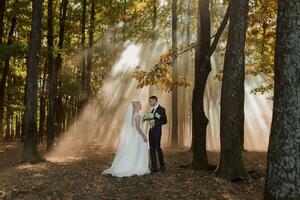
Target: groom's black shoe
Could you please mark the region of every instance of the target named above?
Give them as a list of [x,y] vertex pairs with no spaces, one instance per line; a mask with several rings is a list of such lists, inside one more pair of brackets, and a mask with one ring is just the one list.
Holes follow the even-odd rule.
[[151,171],[151,173],[155,173],[159,171],[158,170],[157,168],[153,168],[149,171]]
[[166,170],[165,166],[161,166],[159,171],[161,172],[165,172]]

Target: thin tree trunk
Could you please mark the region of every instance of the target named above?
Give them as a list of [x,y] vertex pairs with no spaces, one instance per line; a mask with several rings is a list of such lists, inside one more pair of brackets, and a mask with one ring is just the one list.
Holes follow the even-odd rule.
[[127,41],[126,40],[126,30],[127,24],[126,20],[127,8],[127,0],[122,0],[124,1],[123,4],[124,4],[123,7],[123,23],[122,32],[123,42]]
[[[153,11],[152,26],[152,40],[151,47],[152,51],[154,51],[156,39],[157,39],[156,29],[157,23],[157,0],[152,0],[153,7]],[[154,92],[153,90],[153,86],[149,85],[149,97],[155,94],[152,93]]]
[[21,137],[21,129],[20,116],[18,115],[16,115],[16,133],[15,138],[18,139]]
[[204,111],[203,98],[207,79],[209,74],[211,70],[210,61],[206,61],[205,59],[210,49],[210,19],[209,4],[209,0],[199,0],[198,5],[198,14],[197,37],[197,43],[202,44],[196,48],[195,53],[195,76],[193,96],[192,103],[192,113],[193,117],[192,122],[192,127],[193,145],[192,143],[193,157],[192,166],[196,169],[208,169],[208,161],[206,149],[206,132],[208,121]]
[[[11,108],[9,103],[6,107],[6,125],[5,136],[4,138],[6,142],[9,142],[10,141],[11,133]],[[8,103],[11,99],[11,95],[9,93],[7,96]]]
[[91,70],[92,66],[93,52],[93,47],[94,43],[93,38],[94,31],[95,13],[95,1],[93,0],[91,0],[90,21],[89,36],[89,48],[87,58],[87,70],[86,91],[86,97],[89,98],[91,97]]
[[4,28],[4,20],[5,10],[6,0],[1,0],[0,3],[0,46],[3,42]]
[[48,107],[47,128],[47,150],[49,151],[52,147],[54,142],[56,126],[55,128],[55,110],[56,90],[54,70],[54,63],[53,46],[54,48],[53,39],[53,0],[48,0],[48,8],[47,29],[47,42],[48,56],[47,54],[48,60]]
[[37,88],[38,72],[39,58],[41,43],[41,32],[42,10],[42,1],[38,0],[33,0],[32,6],[33,8],[32,15],[32,19],[30,39],[28,55],[27,61],[26,94],[26,99],[25,122],[25,138],[24,145],[22,153],[22,157],[23,161],[30,162],[36,162],[41,160],[37,148]]
[[[1,46],[3,42],[4,28],[4,18],[5,10],[6,0],[1,0],[0,3],[0,44]],[[0,95],[0,140],[3,136],[3,99],[1,103],[1,100],[3,97],[4,99],[3,95],[4,94]],[[2,61],[1,60],[0,65],[2,65]],[[1,92],[1,88],[0,90]],[[2,106],[1,104],[2,102]],[[2,83],[2,80],[1,81]]]
[[[184,141],[185,129],[187,123],[188,125],[187,116],[188,110],[186,104],[187,106],[187,99],[191,97],[186,96],[188,95],[187,90],[186,88],[180,88],[180,94],[178,98],[180,99],[180,106],[178,107],[182,108],[180,112],[179,119],[178,131],[181,136],[182,136],[180,142],[179,146],[184,146]],[[184,2],[184,34],[183,36],[185,45],[190,43],[190,25],[191,19],[190,21],[191,9],[191,0],[187,0],[185,1]],[[184,70],[183,72],[183,76],[188,79],[188,72],[190,68],[190,55],[186,54],[183,58],[181,62],[181,64]]]
[[157,37],[156,31],[157,23],[157,0],[153,0],[153,12],[152,25],[153,37],[153,41],[155,41]]
[[41,76],[42,83],[41,84],[40,102],[40,109],[39,130],[39,143],[43,143],[43,138],[45,131],[45,125],[46,113],[45,109],[46,105],[46,100],[45,96],[46,90],[45,92],[46,84],[46,71],[47,69],[45,68]]
[[[0,83],[0,138],[2,134],[1,133],[3,129],[3,123],[4,105],[4,100],[6,84],[9,71],[10,65],[10,57],[6,57],[8,58],[5,58],[4,66]],[[10,28],[8,38],[7,45],[11,45],[13,41],[13,35],[16,25],[16,17],[15,15],[12,19]]]
[[[175,87],[172,90],[172,129],[171,142],[171,146],[176,147],[178,146],[178,102],[177,93],[178,89],[177,86],[173,86]],[[177,47],[177,4],[177,0],[172,0],[172,49],[176,49]],[[175,74],[176,76],[177,72],[178,59],[175,59],[172,64],[173,72],[174,76]]]
[[87,4],[86,0],[83,0],[82,3],[82,11],[81,28],[81,43],[82,53],[81,64],[82,68],[81,77],[81,88],[83,97],[81,98],[85,98],[84,96],[86,93],[86,62],[85,45],[85,38],[86,20],[86,4]]
[[63,49],[64,39],[65,29],[65,25],[67,14],[68,0],[62,0],[60,8],[60,12],[59,29],[59,35],[58,50],[57,56],[55,60],[54,67],[54,75],[55,79],[53,95],[55,95],[56,98],[55,103],[55,110],[56,124],[57,124],[56,128],[57,128],[56,132],[57,136],[61,130],[61,116],[59,115],[61,106],[60,104],[61,102],[61,95],[58,89],[61,84],[60,76],[62,64],[62,55],[61,50]]
[[293,200],[300,199],[300,112],[300,53],[300,28],[299,24],[300,20],[300,2],[292,0],[278,0],[277,28],[275,54],[275,81],[274,94],[273,117],[269,144],[267,168],[267,177],[265,189],[264,199],[269,200],[278,200],[276,199]]
[[230,4],[232,4],[234,12],[230,16],[228,36],[224,65],[221,99],[221,128],[220,132],[221,144],[221,152],[219,164],[215,174],[223,178],[246,177],[246,171],[244,167],[242,156],[243,146],[244,124],[244,92],[245,70],[245,56],[244,52],[245,46],[247,27],[247,21],[249,6],[249,0],[231,0]]

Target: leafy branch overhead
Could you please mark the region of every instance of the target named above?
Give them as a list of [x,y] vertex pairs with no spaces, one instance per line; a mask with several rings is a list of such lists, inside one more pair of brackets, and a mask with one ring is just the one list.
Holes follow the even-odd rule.
[[[159,60],[150,72],[147,72],[139,68],[134,74],[134,78],[139,81],[138,88],[142,88],[146,86],[157,85],[161,86],[164,91],[170,92],[175,86],[179,86],[186,87],[190,86],[190,82],[189,84],[184,77],[180,77],[173,74],[170,69],[170,66],[175,59],[182,54],[183,54],[194,49],[200,45],[200,43],[189,43],[191,44],[184,45],[174,49],[170,49],[165,53],[161,55]],[[210,58],[215,50],[229,19],[230,14],[231,10],[231,6],[229,6],[219,27],[215,35],[210,39],[214,38],[212,43],[207,53],[204,57],[203,65],[206,66],[209,62]]]
[[154,66],[149,72],[146,71],[141,69],[141,67],[138,67],[136,71],[134,72],[133,77],[139,82],[138,87],[138,88],[142,88],[148,86],[156,85],[161,87],[164,91],[171,92],[173,88],[177,86],[184,87],[189,87],[190,83],[183,77],[175,75],[172,71],[171,65],[174,60],[180,55],[186,52],[191,51],[197,46],[200,44],[193,43],[189,43],[191,44],[184,45],[174,49],[170,49],[165,53],[161,55],[158,61]]

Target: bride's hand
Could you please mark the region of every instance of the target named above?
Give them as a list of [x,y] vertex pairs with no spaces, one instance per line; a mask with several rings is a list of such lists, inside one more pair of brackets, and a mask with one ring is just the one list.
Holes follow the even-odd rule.
[[146,144],[148,141],[146,136],[144,136],[143,139]]

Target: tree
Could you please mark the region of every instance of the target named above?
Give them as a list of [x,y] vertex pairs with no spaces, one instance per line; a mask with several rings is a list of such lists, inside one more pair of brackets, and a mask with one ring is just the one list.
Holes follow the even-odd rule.
[[[178,101],[177,92],[178,90],[176,84],[172,89],[172,131],[171,146],[175,146],[174,147],[178,146]],[[172,49],[176,49],[177,47],[177,4],[177,0],[172,0]],[[172,65],[173,70],[173,74],[176,75],[177,73],[177,71],[178,59],[174,59]]]
[[[10,65],[10,56],[8,56],[5,58],[3,71],[2,73],[2,77],[0,83],[0,135],[1,137],[2,128],[3,128],[2,126],[4,110],[4,103],[5,89],[7,81]],[[8,36],[7,45],[7,46],[12,45],[13,41],[13,36],[16,25],[16,11],[11,21],[11,24]],[[17,3],[17,2],[18,1],[14,2]],[[2,40],[0,43],[1,44]]]
[[297,24],[300,20],[300,2],[291,0],[280,0],[278,4],[277,29],[276,34],[275,61],[275,83],[274,94],[273,115],[268,153],[267,176],[264,199],[268,200],[283,199],[300,199],[300,172],[299,174],[300,164],[299,156],[300,148],[300,81],[299,77],[300,67],[300,26]]
[[[152,16],[153,14],[152,19],[152,40],[151,44],[152,46],[151,48],[154,52],[155,45],[157,38],[157,32],[156,34],[157,28],[157,0],[152,0]],[[149,96],[152,96],[153,94],[153,86],[150,85],[149,88]]]
[[4,18],[5,10],[6,0],[1,0],[0,3],[0,45],[2,44],[4,31]]
[[36,162],[41,160],[37,148],[37,90],[37,86],[39,59],[40,50],[41,42],[41,32],[42,10],[42,1],[38,0],[32,0],[32,7],[33,8],[32,15],[32,19],[28,55],[26,67],[27,67],[26,88],[26,99],[25,122],[25,138],[24,145],[22,153],[22,157],[23,161],[30,162]]
[[[6,1],[5,0],[1,0],[3,1],[0,1],[0,44],[1,46],[3,42],[4,28],[4,17]],[[2,99],[0,99],[0,137],[1,137],[3,133],[3,110],[4,112],[3,106],[5,105],[1,105],[2,104],[3,104],[4,93],[3,93],[0,98]],[[3,81],[3,75],[1,81],[2,83]],[[2,65],[2,62],[0,62],[0,65]]]
[[62,95],[58,89],[61,85],[62,82],[60,76],[61,76],[62,60],[63,62],[62,54],[64,41],[65,31],[65,24],[67,16],[67,14],[68,0],[62,0],[60,7],[60,12],[59,29],[58,48],[58,52],[55,60],[54,67],[54,75],[55,79],[54,86],[54,90],[52,95],[54,95],[56,99],[55,102],[55,109],[56,125],[56,129],[57,133],[61,132],[62,128],[62,114],[58,114],[62,112]]
[[41,86],[39,96],[40,96],[39,113],[40,117],[39,118],[39,134],[38,141],[39,143],[43,143],[43,139],[45,131],[46,112],[46,77],[47,71],[46,67],[48,65],[45,65],[45,66],[42,70],[41,68],[40,79],[40,84]]
[[53,50],[54,46],[53,41],[53,0],[48,0],[48,8],[47,29],[47,46],[48,52],[47,56],[48,64],[48,108],[47,129],[47,150],[49,150],[52,148],[54,141],[56,127],[55,129],[55,103],[56,97],[55,93],[56,91],[55,87],[54,66],[54,59]]
[[93,0],[91,0],[90,21],[89,34],[89,46],[87,58],[87,69],[86,90],[86,96],[88,99],[91,95],[91,73],[93,54],[93,47],[94,43],[93,38],[95,24],[95,1]]
[[220,161],[216,173],[217,175],[225,178],[240,177],[246,176],[246,172],[244,166],[242,158],[244,129],[244,92],[245,70],[245,55],[244,53],[246,36],[247,26],[247,19],[249,7],[249,0],[231,0],[232,7],[235,12],[231,12],[229,26],[228,37],[224,64],[221,94],[221,137],[221,152]]
[[192,129],[193,145],[192,143],[193,157],[192,166],[196,169],[208,169],[208,161],[206,149],[206,131],[208,120],[205,114],[204,109],[204,100],[203,98],[207,79],[209,74],[211,70],[210,62],[205,62],[206,55],[208,54],[210,47],[210,19],[209,4],[209,0],[198,0],[198,12],[197,35],[197,41],[200,45],[196,47],[195,52],[195,77],[193,94],[192,105]]
[[81,85],[82,95],[85,95],[86,93],[86,65],[85,42],[85,38],[86,20],[86,4],[87,4],[86,0],[82,0],[82,8],[81,25],[81,46],[82,50],[81,67],[82,65],[81,74]]

